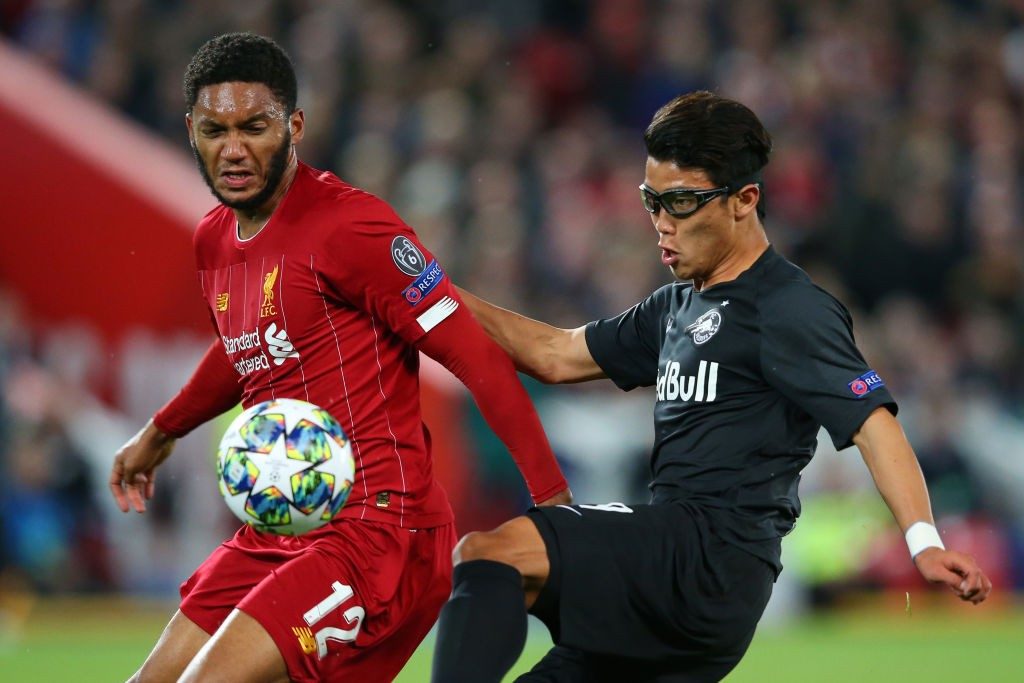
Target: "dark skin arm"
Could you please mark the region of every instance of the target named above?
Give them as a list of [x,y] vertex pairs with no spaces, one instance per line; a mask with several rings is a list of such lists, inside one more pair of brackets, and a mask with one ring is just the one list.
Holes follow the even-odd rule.
[[130,508],[141,514],[146,508],[145,501],[152,498],[154,494],[156,469],[173,451],[176,440],[160,431],[150,419],[142,429],[119,449],[115,456],[109,481],[109,485],[118,507],[122,512],[128,512]]

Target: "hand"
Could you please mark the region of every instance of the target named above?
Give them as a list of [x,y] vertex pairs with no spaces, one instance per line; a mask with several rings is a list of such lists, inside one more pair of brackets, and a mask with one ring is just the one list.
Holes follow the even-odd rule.
[[572,504],[573,500],[572,492],[568,487],[536,505],[540,507],[562,505],[568,505]]
[[992,588],[991,582],[978,566],[973,557],[955,551],[932,547],[920,552],[914,559],[915,564],[922,575],[930,582],[945,584],[962,600],[978,604],[986,599]]
[[150,420],[140,431],[121,447],[115,455],[109,482],[116,504],[122,512],[128,512],[129,507],[140,513],[145,511],[145,500],[153,498],[155,488],[155,470],[172,452],[176,440],[161,432]]

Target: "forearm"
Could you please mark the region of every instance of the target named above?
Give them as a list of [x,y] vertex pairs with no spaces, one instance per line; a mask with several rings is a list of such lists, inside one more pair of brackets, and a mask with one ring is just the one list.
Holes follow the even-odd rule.
[[487,423],[508,449],[525,480],[533,500],[539,503],[566,489],[567,485],[545,435],[539,418],[508,357],[485,335],[466,310],[458,310],[451,318],[431,331],[419,344],[419,349],[442,364],[467,386]]
[[525,390],[516,379],[503,381],[475,383],[468,385],[477,405],[492,431],[502,440],[521,473],[534,502],[539,503],[568,488],[567,482],[558,465],[553,452],[544,434],[542,424]]
[[583,328],[571,329],[558,328],[491,304],[459,288],[460,296],[488,335],[509,355],[516,369],[546,383],[570,383],[603,377],[602,373],[587,351]]
[[228,359],[220,340],[215,340],[207,350],[193,374],[182,390],[153,416],[152,424],[161,432],[168,436],[177,438],[185,435],[200,425],[235,406],[241,399],[242,389],[237,372]]
[[912,452],[908,448],[906,452],[878,458],[870,469],[878,489],[901,529],[905,531],[914,523],[920,521],[934,524],[927,487],[918,463]]
[[879,409],[871,414],[854,437],[854,441],[859,448],[881,494],[906,537],[908,549],[916,567],[927,580],[934,583],[943,583],[962,599],[977,604],[985,600],[992,588],[991,581],[986,577],[972,557],[946,548],[934,526],[927,488],[916,457],[899,424],[887,410]]
[[903,532],[916,522],[934,523],[927,486],[917,459],[898,422],[884,409],[880,409],[884,414],[877,419],[872,415],[854,440],[859,448],[880,493]]

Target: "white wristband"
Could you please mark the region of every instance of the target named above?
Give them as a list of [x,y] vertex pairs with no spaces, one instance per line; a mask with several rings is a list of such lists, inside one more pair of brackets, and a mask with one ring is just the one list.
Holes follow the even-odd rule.
[[945,549],[936,527],[926,522],[920,521],[911,525],[907,530],[905,534],[906,542],[912,559],[916,557],[919,553],[928,548],[934,547]]

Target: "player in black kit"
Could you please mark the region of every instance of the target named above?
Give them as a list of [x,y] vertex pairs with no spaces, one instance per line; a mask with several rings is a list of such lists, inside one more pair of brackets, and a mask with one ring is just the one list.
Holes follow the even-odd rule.
[[867,365],[854,342],[848,310],[770,246],[763,228],[762,169],[768,161],[772,141],[756,116],[744,105],[703,91],[675,98],[656,113],[644,136],[648,154],[641,198],[656,228],[662,260],[681,282],[665,286],[621,315],[571,330],[557,329],[466,295],[472,311],[523,371],[547,383],[566,383],[608,377],[624,390],[656,386],[650,505],[568,505],[534,509],[490,532],[468,534],[457,547],[453,592],[441,615],[433,669],[434,683],[496,683],[516,661],[525,639],[527,609],[547,624],[557,645],[519,682],[719,681],[736,665],[748,647],[780,570],[781,540],[799,516],[798,475],[814,453],[818,428],[824,425],[838,449],[857,444],[883,498],[906,536],[912,560],[926,580],[947,585],[961,599],[980,604],[992,587],[971,556],[944,549],[933,522],[927,490],[916,457],[894,415],[898,409],[882,378]]

